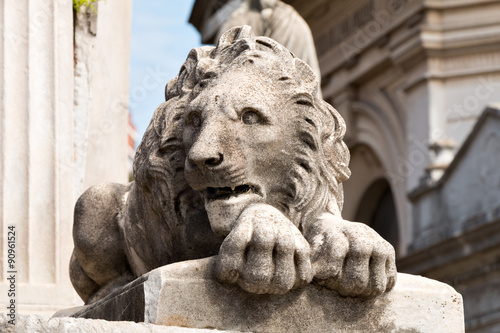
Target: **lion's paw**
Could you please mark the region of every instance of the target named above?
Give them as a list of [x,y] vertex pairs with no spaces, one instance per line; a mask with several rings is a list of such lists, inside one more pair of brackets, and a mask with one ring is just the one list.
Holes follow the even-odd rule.
[[239,284],[241,288],[249,292],[259,294],[283,294],[291,289],[306,285],[311,281],[313,276],[310,258],[310,248],[308,243],[296,226],[276,208],[263,204],[256,204],[250,206],[242,212],[231,231],[224,241],[220,249],[215,268],[216,277],[222,282]]
[[397,273],[395,262],[395,252],[393,247],[373,230],[365,224],[346,221],[336,217],[332,216],[319,222],[308,236],[311,245],[312,261],[315,274],[314,278],[318,283],[336,291],[343,296],[360,297],[374,297],[392,289],[396,282]]

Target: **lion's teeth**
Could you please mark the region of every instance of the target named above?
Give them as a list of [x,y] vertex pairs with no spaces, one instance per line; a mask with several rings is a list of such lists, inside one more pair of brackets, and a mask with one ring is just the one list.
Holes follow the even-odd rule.
[[235,187],[231,186],[231,190],[234,191],[235,189]]

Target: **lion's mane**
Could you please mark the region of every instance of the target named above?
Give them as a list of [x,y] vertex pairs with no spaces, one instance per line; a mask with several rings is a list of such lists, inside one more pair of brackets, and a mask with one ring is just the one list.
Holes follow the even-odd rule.
[[[215,47],[205,46],[191,50],[177,77],[169,82],[165,89],[165,102],[157,109],[138,149],[134,161],[134,174],[138,188],[145,193],[149,193],[155,202],[153,207],[168,225],[169,237],[168,243],[182,248],[185,237],[180,227],[185,223],[185,212],[191,209],[204,209],[202,201],[198,193],[190,189],[184,177],[184,164],[186,156],[182,139],[185,106],[206,86],[207,82],[226,70],[235,60],[239,61],[255,50],[273,53],[287,60],[284,66],[288,76],[299,86],[314,96],[313,106],[302,119],[298,119],[299,136],[307,143],[296,152],[294,169],[290,173],[292,178],[287,189],[287,198],[279,208],[287,213],[291,219],[300,223],[313,217],[318,212],[327,211],[339,216],[343,203],[342,181],[348,179],[350,172],[348,168],[349,152],[343,141],[345,130],[345,122],[336,110],[318,96],[318,79],[310,67],[272,39],[264,37],[255,37],[248,26],[232,28],[222,36]],[[193,196],[194,200],[179,200],[183,197]]]

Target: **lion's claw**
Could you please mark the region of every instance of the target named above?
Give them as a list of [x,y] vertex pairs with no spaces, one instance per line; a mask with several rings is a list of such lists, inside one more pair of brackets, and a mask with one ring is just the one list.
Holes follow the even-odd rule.
[[392,289],[395,284],[397,277],[394,248],[373,230],[362,223],[349,222],[331,215],[327,215],[308,232],[308,237],[311,241],[314,272],[316,281],[321,281],[321,284],[333,290],[344,296],[359,297],[374,297]]
[[263,204],[250,205],[240,216],[233,229],[224,241],[221,247],[215,268],[215,275],[221,282],[238,283],[242,289],[252,293],[261,294],[283,294],[291,289],[305,285],[312,280],[312,270],[309,245],[298,229],[278,210],[271,206]]

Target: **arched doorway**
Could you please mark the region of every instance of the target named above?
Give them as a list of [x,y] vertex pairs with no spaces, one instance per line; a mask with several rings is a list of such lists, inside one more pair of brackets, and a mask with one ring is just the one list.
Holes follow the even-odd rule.
[[357,208],[355,220],[367,224],[380,234],[385,239],[393,245],[396,250],[396,255],[398,254],[399,242],[399,230],[396,209],[393,194],[389,184],[385,178],[380,178],[372,183],[365,192]]

